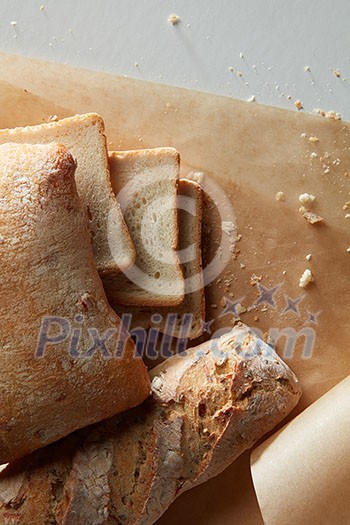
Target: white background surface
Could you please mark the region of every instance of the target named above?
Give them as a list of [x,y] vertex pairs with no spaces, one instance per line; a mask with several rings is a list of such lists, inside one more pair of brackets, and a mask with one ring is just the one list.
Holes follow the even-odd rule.
[[[316,108],[339,111],[343,117],[350,120],[350,0],[344,0],[139,0],[0,0],[0,49],[8,52],[57,61],[94,69],[246,99],[254,95],[258,102],[289,108],[296,111],[293,102],[300,98],[306,111],[311,112]],[[172,12],[180,16],[180,24],[173,26],[166,21]],[[333,69],[339,69],[340,79],[334,75]],[[304,71],[305,66],[309,66],[311,71]]]

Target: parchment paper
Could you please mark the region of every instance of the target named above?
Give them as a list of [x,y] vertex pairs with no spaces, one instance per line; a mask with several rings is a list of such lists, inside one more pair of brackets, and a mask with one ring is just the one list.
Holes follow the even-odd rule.
[[[175,146],[182,155],[182,176],[192,171],[205,173],[225,190],[234,208],[241,240],[237,244],[237,252],[222,276],[206,289],[207,319],[212,321],[211,332],[232,325],[232,313],[224,314],[223,296],[248,308],[261,299],[263,291],[250,284],[252,273],[262,277],[261,284],[267,288],[278,287],[266,307],[261,301],[256,309],[240,315],[243,322],[277,339],[277,351],[298,375],[305,393],[295,414],[310,404],[350,373],[349,331],[350,307],[350,244],[350,222],[343,207],[350,198],[350,127],[347,123],[202,93],[48,63],[0,54],[0,127],[9,127],[46,122],[51,114],[60,117],[91,111],[100,113],[105,118],[108,149],[113,150],[163,146]],[[199,523],[203,524],[261,524],[261,518],[250,478],[248,456],[244,457],[219,478],[181,497],[160,522],[165,525]],[[312,226],[299,214],[299,195],[305,192],[315,194],[314,210],[325,218],[324,225]],[[307,267],[311,268],[316,280],[305,290],[298,288],[299,278]],[[276,202],[275,193],[284,191],[286,202]],[[305,346],[305,338],[312,342],[311,354]],[[316,136],[320,141],[310,143],[309,136]],[[305,261],[305,255],[312,253],[312,261]],[[293,308],[287,300],[298,301]]]
[[251,459],[253,480],[265,525],[297,525],[301,524],[316,525],[348,525],[350,521],[350,375],[313,404],[276,434],[253,451]]

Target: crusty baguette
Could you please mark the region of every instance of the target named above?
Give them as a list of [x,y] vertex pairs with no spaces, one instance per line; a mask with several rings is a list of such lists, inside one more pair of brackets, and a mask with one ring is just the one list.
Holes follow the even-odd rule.
[[[0,351],[0,462],[8,462],[56,440],[78,428],[111,416],[143,401],[149,393],[150,386],[147,372],[142,362],[134,356],[135,350],[130,338],[125,340],[125,352],[114,358],[118,338],[123,337],[120,320],[108,304],[94,261],[86,215],[83,211],[74,180],[75,162],[71,154],[62,145],[27,145],[10,143],[0,146]],[[99,338],[105,338],[107,330],[111,330],[103,348]]]
[[108,299],[112,305],[145,306],[160,306],[179,305],[184,299],[184,280],[176,250],[178,245],[177,201],[177,188],[180,158],[178,152],[172,148],[156,148],[152,149],[117,152],[110,152],[109,159],[112,186],[120,205],[136,249],[135,265],[122,274],[107,277],[103,280]]
[[79,195],[85,205],[90,222],[90,228],[96,264],[100,274],[113,274],[130,267],[135,259],[135,251],[118,203],[113,193],[110,183],[106,142],[104,131],[104,122],[98,114],[87,114],[85,115],[78,115],[55,122],[19,128],[0,130],[0,144],[11,142],[35,144],[45,144],[54,142],[65,145],[77,160],[76,181]]
[[[130,315],[130,322],[129,329],[141,327],[147,329],[151,327],[157,328],[161,332],[177,338],[184,338],[195,339],[202,335],[205,316],[205,300],[202,270],[201,231],[202,213],[202,191],[198,183],[185,179],[179,179],[178,196],[190,200],[193,206],[189,205],[189,211],[180,207],[178,212],[179,230],[179,240],[180,260],[185,281],[185,299],[180,305],[171,307],[156,307],[152,309],[129,307],[111,304],[119,315],[126,314]],[[189,247],[195,247],[195,255],[188,258],[185,250]],[[155,313],[161,316],[160,321],[156,323],[151,319]]]
[[168,359],[151,372],[153,396],[141,406],[71,436],[6,469],[0,477],[0,518],[4,524],[33,525],[34,508],[37,518],[36,525],[51,523],[58,525],[110,525],[114,524],[151,525],[162,515],[175,498],[185,491],[220,473],[239,455],[283,419],[298,402],[301,392],[297,379],[276,353],[247,328],[241,325],[222,337]]

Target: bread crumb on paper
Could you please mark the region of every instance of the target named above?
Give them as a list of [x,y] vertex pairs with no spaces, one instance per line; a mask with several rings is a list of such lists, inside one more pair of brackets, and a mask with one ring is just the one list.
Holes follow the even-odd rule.
[[275,194],[275,200],[280,202],[284,202],[286,200],[285,198],[285,194],[281,191],[280,191]]
[[306,65],[305,67],[304,65],[304,71],[307,72],[311,72],[311,70],[310,66]]
[[302,288],[306,288],[310,283],[314,281],[314,278],[310,269],[306,269],[301,277],[299,281],[299,287]]
[[333,69],[333,73],[335,77],[340,78],[341,76],[339,69]]
[[175,25],[179,24],[180,20],[180,17],[177,15],[173,13],[174,14],[169,15],[168,19],[168,23]]
[[57,122],[59,120],[57,115],[50,115],[48,118],[48,122]]
[[304,193],[299,195],[299,199],[300,203],[308,205],[314,202],[316,198],[314,195],[308,193]]
[[332,110],[330,111],[326,111],[325,113],[325,117],[330,119],[337,120],[341,120],[341,115],[338,113]]
[[40,8],[41,11],[44,11],[45,10],[45,6],[43,5],[41,5]]
[[307,254],[309,255],[306,255],[305,259],[308,261],[310,261],[312,257],[312,254]]
[[247,312],[247,308],[243,306],[239,303],[236,308],[237,314],[240,315]]
[[257,285],[262,279],[262,275],[259,276],[255,274],[252,274],[250,278],[250,285],[253,286]]
[[247,99],[247,102],[255,102],[256,100],[255,96],[253,95]]
[[16,25],[17,27],[17,21],[12,21],[10,22],[11,26],[15,27]]
[[238,76],[236,77],[240,77],[239,78],[243,76],[243,73],[241,71],[237,71],[236,75]]
[[229,72],[234,72],[234,70],[233,66],[229,66],[228,69]]
[[296,107],[298,111],[302,109],[303,109],[303,105],[301,101],[299,99],[294,102],[294,106]]
[[307,211],[306,210],[303,214],[303,217],[312,225],[323,222],[324,220],[324,218],[314,213]]

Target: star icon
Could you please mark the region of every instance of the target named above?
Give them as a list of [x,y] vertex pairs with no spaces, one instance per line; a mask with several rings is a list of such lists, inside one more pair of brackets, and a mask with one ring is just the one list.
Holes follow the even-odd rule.
[[262,285],[258,282],[257,286],[259,290],[260,294],[260,295],[256,303],[256,306],[263,303],[268,304],[274,308],[276,308],[276,304],[273,296],[282,285],[284,283],[281,283],[271,288],[267,288]]
[[308,316],[307,320],[304,322],[306,323],[310,322],[308,323],[318,324],[318,318],[321,313],[321,311],[314,313],[307,311]]
[[239,315],[238,307],[241,306],[242,301],[246,298],[244,297],[243,297],[235,301],[231,301],[231,300],[225,297],[225,307],[223,311],[220,315],[219,318],[220,318],[230,313],[237,317],[239,317],[240,313]]
[[305,295],[300,296],[295,299],[291,299],[289,296],[285,295],[286,305],[285,310],[284,308],[283,313],[289,312],[289,311],[293,312],[299,316],[300,314],[298,306],[303,299],[304,299]]
[[203,321],[202,319],[202,326],[203,332],[210,334],[211,334],[211,325],[213,324],[214,320],[213,318],[212,320],[208,321]]

